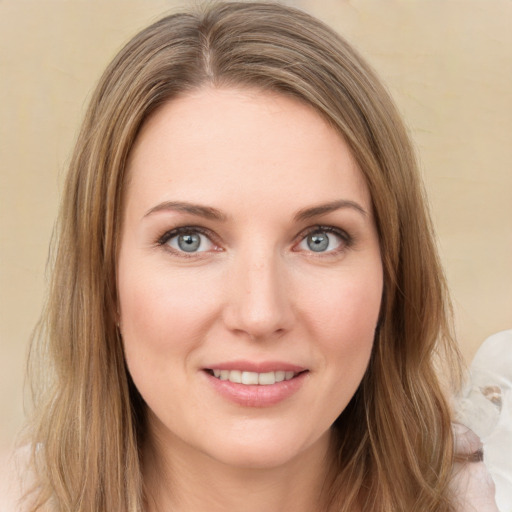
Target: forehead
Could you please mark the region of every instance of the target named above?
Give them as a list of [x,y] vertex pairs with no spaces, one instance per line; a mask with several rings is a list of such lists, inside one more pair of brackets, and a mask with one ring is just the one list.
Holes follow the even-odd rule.
[[184,200],[205,203],[221,209],[226,206],[240,206],[285,204],[289,208],[300,208],[309,203],[332,201],[342,198],[359,201],[370,211],[370,199],[365,181],[345,141],[312,107],[295,99],[280,94],[256,90],[205,88],[169,101],[153,114],[141,129],[130,155],[128,170],[129,176],[128,197],[150,208],[155,201]]

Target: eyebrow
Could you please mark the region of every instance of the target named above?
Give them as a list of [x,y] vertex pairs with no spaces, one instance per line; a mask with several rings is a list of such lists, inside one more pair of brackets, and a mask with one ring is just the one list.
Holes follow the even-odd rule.
[[[228,218],[226,214],[215,208],[187,202],[173,201],[166,201],[155,206],[146,212],[145,217],[157,212],[164,211],[173,211],[182,212],[212,220],[225,222]],[[349,200],[337,200],[331,202],[299,210],[294,217],[295,222],[302,222],[318,216],[322,216],[340,209],[351,208],[366,217],[368,214],[364,208],[356,202]]]
[[337,200],[324,204],[299,210],[294,217],[295,221],[305,221],[315,217],[325,215],[340,209],[351,208],[366,217],[368,216],[368,212],[360,205],[356,202],[349,200]]
[[164,211],[173,211],[182,212],[212,220],[221,221],[226,221],[228,217],[219,210],[215,208],[186,202],[172,201],[167,201],[157,205],[149,210],[144,216],[145,217],[157,212]]

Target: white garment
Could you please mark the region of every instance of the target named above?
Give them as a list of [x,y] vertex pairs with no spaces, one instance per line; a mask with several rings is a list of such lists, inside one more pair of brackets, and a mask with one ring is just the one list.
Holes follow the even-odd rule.
[[453,472],[453,478],[451,485],[457,499],[457,512],[499,512],[495,500],[495,484],[483,460],[478,460],[482,453],[483,446],[481,440],[473,431],[461,424],[453,424],[456,454],[459,458],[478,459],[461,463],[456,463]]
[[464,388],[457,405],[457,421],[467,426],[479,436],[483,443],[485,463],[496,486],[496,502],[500,512],[512,512],[512,330],[507,330],[496,334],[486,339],[477,352],[470,368],[469,380]]

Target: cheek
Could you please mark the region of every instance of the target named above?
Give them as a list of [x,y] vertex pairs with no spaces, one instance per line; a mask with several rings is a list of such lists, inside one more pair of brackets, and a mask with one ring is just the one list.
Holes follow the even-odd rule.
[[374,272],[356,272],[334,277],[324,284],[323,289],[314,294],[309,294],[309,300],[305,301],[305,309],[311,311],[310,318],[316,328],[324,333],[322,337],[327,345],[334,350],[341,346],[357,345],[369,337],[372,341],[379,315],[382,293],[382,276],[378,266]]
[[309,315],[311,333],[322,356],[323,366],[330,391],[327,399],[339,413],[347,404],[359,385],[367,367],[372,350],[380,309],[382,290],[382,277],[378,266],[375,272],[359,272],[333,279],[322,294],[317,294],[314,301],[310,301],[307,307],[313,314]]
[[200,343],[202,336],[214,317],[215,298],[211,287],[204,285],[199,288],[197,279],[192,281],[183,273],[170,273],[165,267],[160,269],[154,265],[147,268],[142,265],[126,267],[120,265],[119,280],[120,324],[127,362],[132,373],[136,371],[135,365],[142,371],[146,368],[150,368],[151,372],[163,372],[168,373],[170,365],[182,365],[186,363],[186,356]]
[[196,281],[181,273],[172,272],[157,265],[134,265],[124,271],[120,265],[119,280],[120,324],[127,367],[135,385],[149,408],[166,424],[173,424],[172,413],[176,408],[181,410],[183,405],[179,397],[187,396],[188,407],[192,410],[197,408],[194,397],[190,395],[194,372],[189,371],[193,364],[194,356],[201,344],[213,316],[213,310],[216,302],[212,296],[204,293],[204,287],[199,288]]

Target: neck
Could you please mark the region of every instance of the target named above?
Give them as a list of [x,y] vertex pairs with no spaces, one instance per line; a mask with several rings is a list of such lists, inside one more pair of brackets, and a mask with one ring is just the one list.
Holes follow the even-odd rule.
[[229,466],[202,453],[192,453],[189,446],[172,443],[173,447],[165,447],[158,443],[149,443],[144,452],[144,478],[147,497],[147,512],[156,512],[171,511],[176,512],[222,512],[236,510],[247,512],[259,512],[263,510],[285,512],[307,512],[323,510],[321,502],[322,493],[329,471],[329,452],[330,434],[326,433],[321,439],[291,460],[281,465],[274,467],[257,468]]

